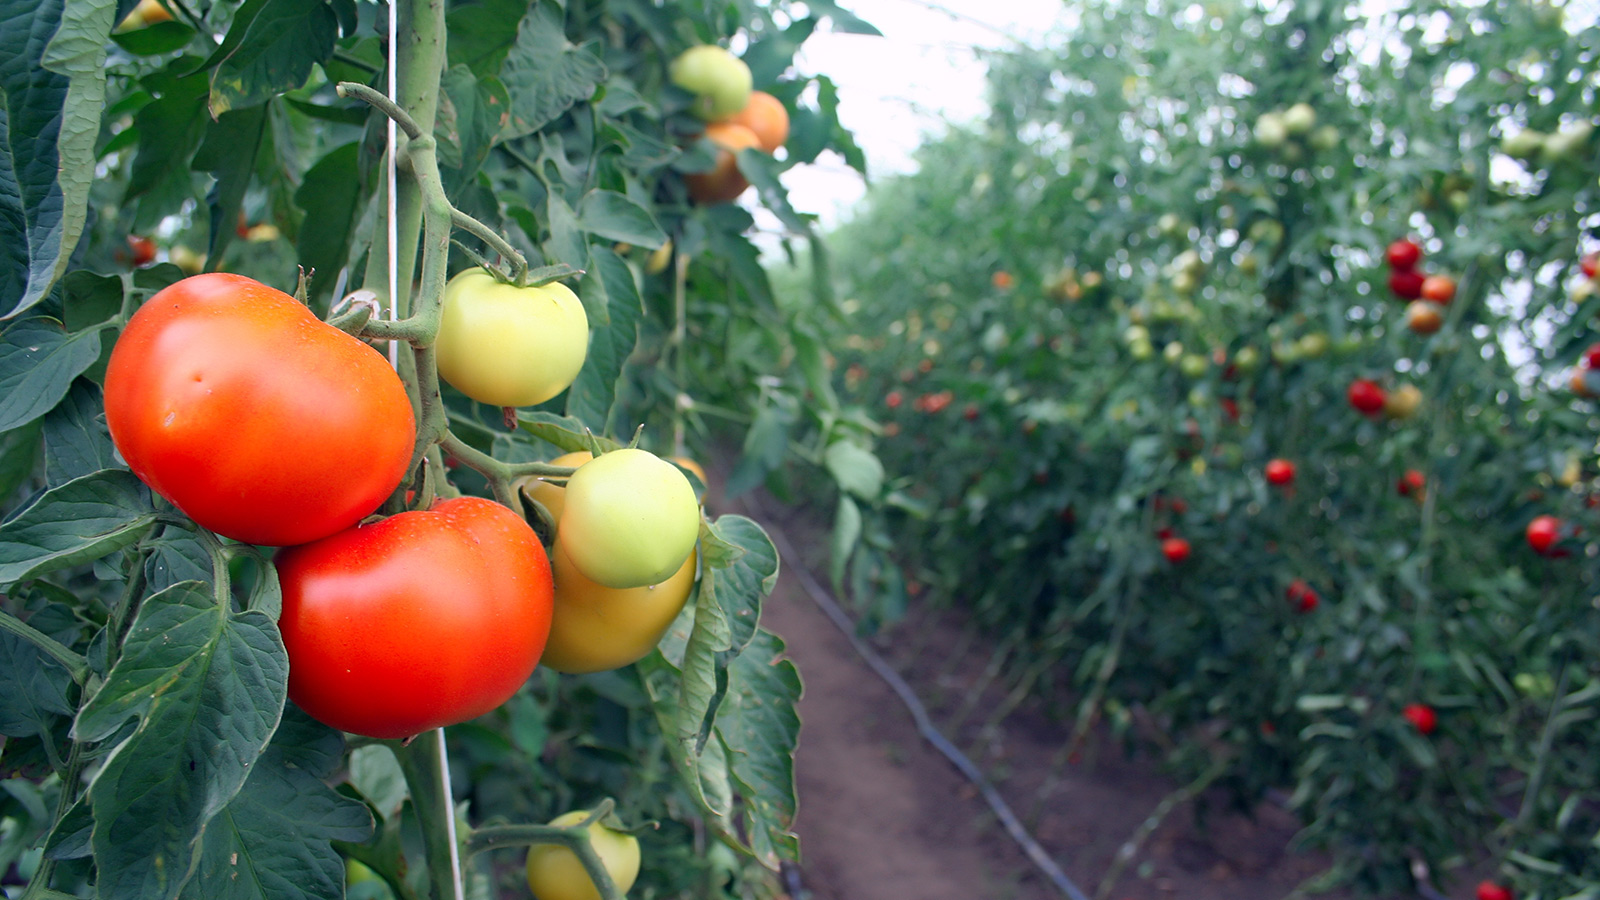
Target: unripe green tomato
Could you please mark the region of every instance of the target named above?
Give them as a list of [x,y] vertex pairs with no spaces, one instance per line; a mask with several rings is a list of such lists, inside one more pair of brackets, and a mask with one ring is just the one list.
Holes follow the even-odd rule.
[[1541,148],[1540,159],[1548,166],[1574,158],[1579,155],[1582,149],[1588,142],[1593,132],[1593,126],[1586,122],[1579,122],[1563,128],[1558,132],[1545,137]]
[[1131,325],[1124,332],[1123,336],[1126,343],[1133,344],[1142,341],[1148,343],[1150,340],[1150,333],[1148,329],[1141,325]]
[[[566,846],[553,844],[537,844],[530,847],[525,866],[528,885],[536,900],[600,900],[600,894],[577,854]],[[595,821],[586,828],[591,845],[620,893],[626,893],[636,880],[641,864],[641,858],[638,840],[633,835],[615,831]],[[548,825],[559,827],[569,827],[583,820],[589,813],[584,810],[575,810],[554,818]]]
[[1300,337],[1296,343],[1299,354],[1302,358],[1315,359],[1326,355],[1331,346],[1331,342],[1327,335],[1321,332],[1313,332]]
[[1341,135],[1338,129],[1331,125],[1325,125],[1316,129],[1312,134],[1309,140],[1312,147],[1321,152],[1327,152],[1336,149],[1341,141]]
[[1260,352],[1254,346],[1246,346],[1239,349],[1235,355],[1233,363],[1237,371],[1242,374],[1251,374],[1259,369],[1261,362]]
[[1130,341],[1128,347],[1130,355],[1136,360],[1142,361],[1150,359],[1154,354],[1154,348],[1152,342],[1147,339],[1142,340]]
[[1203,356],[1198,354],[1184,354],[1179,363],[1180,372],[1191,379],[1204,376],[1209,366],[1207,359]]
[[457,274],[446,286],[436,347],[438,372],[445,381],[474,400],[495,406],[518,407],[539,404],[564,391],[576,378],[586,358],[589,326],[582,303],[570,289],[558,283],[526,288],[499,282],[482,269],[474,267]]
[[1311,131],[1316,122],[1316,114],[1313,108],[1307,103],[1301,102],[1290,106],[1282,115],[1282,120],[1285,130],[1291,135],[1304,135]]
[[1182,343],[1177,341],[1167,343],[1162,351],[1164,360],[1170,364],[1177,365],[1184,355],[1185,349]]
[[1259,117],[1255,126],[1254,135],[1257,142],[1268,149],[1276,149],[1284,144],[1288,136],[1288,130],[1281,115],[1269,112]]
[[691,483],[676,466],[638,448],[609,452],[579,467],[568,481],[557,541],[577,569],[592,581],[611,588],[641,587],[662,582],[678,570],[693,549],[699,533],[700,509]]
[[696,116],[708,122],[734,115],[744,109],[749,100],[753,83],[751,72],[746,64],[727,50],[717,45],[701,45],[685,51],[670,65],[669,76],[673,84],[697,96],[692,108]]
[[1172,277],[1171,284],[1175,292],[1185,296],[1193,293],[1198,284],[1196,276],[1187,271],[1180,271]]

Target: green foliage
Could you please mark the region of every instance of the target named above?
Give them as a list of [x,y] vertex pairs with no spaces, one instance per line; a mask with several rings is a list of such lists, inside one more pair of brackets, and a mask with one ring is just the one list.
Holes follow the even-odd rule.
[[[838,534],[883,528],[894,535],[892,562],[869,546],[834,568],[875,618],[891,617],[909,592],[960,605],[1015,645],[1015,686],[1086,722],[1100,712],[1131,745],[1157,750],[1190,778],[1226,759],[1226,780],[1247,803],[1282,789],[1305,823],[1302,841],[1336,851],[1340,872],[1381,895],[1411,890],[1414,860],[1436,871],[1500,863],[1525,897],[1584,897],[1598,882],[1576,847],[1600,830],[1592,762],[1600,652],[1594,547],[1595,408],[1566,385],[1600,305],[1576,261],[1595,246],[1597,150],[1584,125],[1594,117],[1596,29],[1564,25],[1559,7],[1428,3],[1379,14],[1340,3],[1286,7],[1082,4],[1075,29],[1045,49],[993,55],[990,118],[922,149],[920,173],[876,185],[866,210],[829,239],[849,319],[835,344],[844,399],[876,410],[874,443],[898,502],[867,516],[841,505]],[[1453,275],[1460,287],[1436,336],[1412,334],[1388,286],[1384,247],[1407,234],[1422,242],[1425,271]],[[1415,417],[1363,417],[1346,404],[1345,387],[1357,377],[1419,388],[1425,400]],[[1547,511],[1574,525],[1552,558],[1533,554],[1522,538],[1528,520]],[[1500,151],[1502,139],[1524,127],[1564,136],[1519,162]],[[1439,731],[1422,736],[1399,715],[1413,701],[1436,708]],[[1292,488],[1266,484],[1261,466],[1279,456],[1299,467]],[[1177,567],[1161,557],[1160,536],[1188,538],[1194,555]],[[1310,583],[1321,605],[1304,613],[1285,593],[1294,578]],[[1425,474],[1426,489],[1401,496],[1395,484],[1409,468]]]
[[[441,410],[460,469],[435,449],[387,508],[457,490],[517,502],[506,472],[568,451],[641,442],[663,454],[704,453],[781,404],[793,418],[806,389],[833,400],[816,335],[804,335],[797,371],[773,374],[762,348],[790,340],[741,208],[694,206],[682,177],[711,165],[687,94],[667,84],[667,64],[689,46],[743,39],[760,66],[760,86],[783,98],[794,116],[795,152],[740,161],[793,242],[811,242],[810,222],[790,207],[778,176],[830,148],[861,164],[827,79],[797,72],[793,56],[818,26],[872,30],[833,4],[514,0],[453,1],[438,22],[429,3],[274,0],[169,4],[178,19],[111,33],[131,2],[63,0],[0,6],[8,51],[0,68],[7,161],[0,175],[0,499],[0,671],[12,689],[0,704],[0,761],[11,780],[0,802],[0,870],[41,896],[304,898],[350,896],[416,898],[446,893],[445,819],[458,815],[465,845],[474,829],[614,799],[626,825],[647,823],[642,891],[654,896],[747,896],[763,870],[795,858],[793,772],[799,675],[756,621],[779,568],[775,549],[755,522],[723,516],[703,529],[699,588],[660,652],[625,670],[573,678],[542,672],[498,711],[449,729],[454,796],[424,740],[357,747],[285,702],[288,659],[275,621],[282,602],[271,561],[260,550],[218,540],[152,494],[114,453],[99,388],[117,335],[141,302],[189,273],[229,270],[292,291],[303,267],[312,309],[345,313],[337,299],[363,286],[386,294],[384,116],[339,94],[335,84],[384,85],[384,15],[397,15],[402,36],[400,104],[433,140],[413,142],[400,171],[400,265],[401,307],[426,308],[436,267],[524,253],[536,274],[574,275],[593,330],[586,367],[568,392],[511,420],[446,388],[419,408]],[[468,858],[466,888],[475,897],[521,880],[507,853]],[[406,247],[438,186],[459,228],[418,255]],[[794,457],[780,440],[741,470],[754,485]],[[837,476],[857,490],[876,464],[860,442]],[[650,252],[672,242],[667,271],[645,272]],[[155,241],[157,261],[135,260],[133,235]],[[715,328],[741,333],[738,349],[719,344]],[[406,65],[435,48],[441,65]]]

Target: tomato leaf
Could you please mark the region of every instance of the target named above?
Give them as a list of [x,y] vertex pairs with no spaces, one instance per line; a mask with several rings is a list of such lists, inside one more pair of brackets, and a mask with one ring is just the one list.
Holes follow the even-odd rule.
[[[510,101],[506,88],[499,80],[491,76],[477,77],[466,65],[456,65],[444,73],[441,83],[441,104],[435,127],[441,153],[440,160],[448,192],[453,195],[475,176],[509,117]],[[448,147],[453,158],[447,161],[443,154]]]
[[839,498],[831,541],[830,580],[835,594],[843,594],[844,578],[848,563],[862,532],[862,515],[859,507],[851,497],[842,493]]
[[145,77],[140,83],[158,98],[138,109],[132,129],[137,132],[138,148],[133,160],[125,191],[126,199],[140,198],[134,222],[136,229],[151,228],[166,215],[177,211],[193,192],[194,176],[187,165],[203,139],[208,117],[204,114],[207,82],[201,73],[182,78],[178,74],[193,65],[193,59],[180,59],[163,71]]
[[658,248],[664,244],[667,237],[649,210],[639,205],[625,195],[614,191],[594,190],[584,195],[577,210],[578,226],[581,230],[615,241],[620,241],[652,249]]
[[70,672],[62,663],[48,655],[32,642],[10,631],[2,631],[0,635],[0,677],[4,677],[8,689],[0,694],[0,734],[12,737],[24,737],[51,733],[62,716],[71,716],[76,709],[69,696],[73,686]]
[[57,486],[80,477],[104,470],[124,467],[118,460],[104,418],[102,392],[93,382],[80,378],[74,381],[66,397],[43,418],[46,483],[51,486]]
[[97,741],[111,737],[130,716],[140,718],[137,727],[109,758],[87,792],[96,824],[93,838],[100,898],[176,898],[194,868],[207,824],[237,795],[278,725],[286,699],[287,655],[275,622],[260,611],[232,612],[201,582],[183,582],[145,599],[106,682],[80,712],[73,733],[78,740]]
[[590,435],[584,422],[570,416],[557,416],[549,413],[536,411],[519,412],[518,426],[524,431],[555,446],[564,453],[591,450],[593,443],[598,443],[603,452],[607,452],[623,447],[618,442],[596,435]]
[[331,150],[308,170],[294,196],[295,204],[306,213],[297,238],[297,254],[300,264],[313,274],[310,285],[310,297],[314,300],[330,297],[340,269],[345,266],[355,229],[366,200],[360,169],[360,142],[351,142]]
[[883,464],[871,450],[850,441],[836,441],[828,446],[824,454],[824,462],[828,472],[843,490],[866,501],[874,501],[881,495],[885,476]]
[[184,22],[174,19],[124,31],[113,31],[110,37],[119,46],[130,53],[142,56],[159,56],[182,49],[195,35],[194,29]]
[[0,434],[0,509],[4,507],[11,495],[34,471],[40,450],[42,423],[38,421]]
[[729,617],[731,625],[730,648],[735,652],[742,652],[754,634],[763,598],[770,594],[776,584],[780,563],[777,551],[771,540],[758,524],[742,515],[722,515],[712,524],[711,530],[719,539],[743,551],[725,565],[716,569],[719,575],[720,605]]
[[149,551],[145,563],[146,590],[158,592],[186,581],[209,583],[213,580],[213,562],[205,545],[190,532],[168,525],[156,540],[144,542],[140,549]]
[[507,55],[517,41],[519,23],[528,11],[529,0],[482,0],[469,4],[453,4],[447,16],[448,52],[450,65],[465,64],[479,75],[498,73]]
[[768,474],[782,464],[788,452],[789,429],[793,424],[793,415],[781,407],[769,405],[758,411],[745,436],[742,454],[727,482],[724,493],[732,499],[762,483]]
[[[576,264],[587,258],[587,245],[578,226],[575,212],[559,193],[553,192],[547,196],[546,215],[551,234],[544,247],[546,257],[558,263]],[[602,308],[599,315],[605,315]]]
[[575,103],[592,97],[608,70],[591,45],[575,46],[567,39],[561,13],[553,4],[538,2],[522,18],[515,43],[509,50],[499,73],[511,99],[511,117],[499,138],[509,140],[535,133],[562,114]]
[[100,355],[99,332],[94,330],[67,334],[58,321],[42,318],[30,318],[12,324],[0,337],[0,399],[0,431],[8,431],[32,421],[52,409],[67,393],[74,379],[93,365]]
[[245,193],[260,157],[271,152],[271,139],[268,130],[268,106],[261,104],[224,113],[207,126],[206,134],[193,159],[192,168],[213,174],[217,179],[208,196],[210,227],[207,255],[210,269],[221,259],[236,235]]
[[89,189],[95,177],[94,143],[98,137],[106,90],[105,39],[113,24],[112,4],[55,0],[0,0],[0,62],[0,147],[6,148],[0,155],[0,319],[14,316],[42,301],[65,270],[85,227]]
[[729,667],[727,695],[716,722],[716,732],[725,745],[735,788],[744,801],[739,808],[744,823],[739,833],[747,836],[750,849],[759,862],[776,871],[781,860],[798,861],[798,839],[791,830],[796,810],[794,755],[801,724],[796,708],[802,691],[799,673],[792,662],[780,658],[785,644],[769,631],[757,630],[747,648]]
[[324,0],[268,0],[248,16],[243,9],[234,20],[225,39],[224,54],[212,71],[208,105],[213,118],[231,110],[257,105],[282,92],[303,86],[313,67],[331,58],[338,32],[337,16]]
[[47,491],[0,527],[0,585],[6,585],[82,562],[93,560],[135,543],[157,517],[148,490],[127,470],[109,470],[84,476]]
[[370,837],[375,821],[364,803],[337,793],[325,783],[339,768],[344,746],[342,735],[290,705],[269,745],[252,767],[241,790],[205,829],[198,868],[180,896],[194,900],[309,900],[340,895],[346,874],[343,859],[332,847],[330,841],[364,842]]
[[607,247],[591,246],[590,274],[578,284],[586,308],[604,309],[606,317],[599,321],[591,317],[591,338],[586,361],[568,392],[567,409],[568,414],[606,430],[619,383],[623,377],[623,372],[637,342],[643,309],[632,275],[625,262]]

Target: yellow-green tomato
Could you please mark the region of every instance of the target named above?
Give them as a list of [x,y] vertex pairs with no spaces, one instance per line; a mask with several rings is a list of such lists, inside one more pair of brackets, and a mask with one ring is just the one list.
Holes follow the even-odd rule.
[[570,289],[558,283],[526,288],[499,282],[482,269],[476,267],[457,274],[446,286],[436,347],[438,372],[445,381],[472,399],[495,406],[518,407],[539,404],[559,394],[574,382],[586,358],[589,326],[582,303]]
[[[537,477],[518,478],[514,485],[532,499],[544,506],[554,520],[559,523],[565,507],[565,487]],[[585,450],[568,453],[551,460],[551,465],[575,468],[580,467],[593,459],[593,454]]]
[[713,121],[731,116],[743,110],[749,100],[753,84],[752,74],[745,63],[726,49],[716,45],[701,45],[685,51],[672,62],[668,73],[672,83],[697,96],[692,111],[704,121]]
[[[600,894],[577,854],[564,845],[538,844],[531,847],[526,861],[527,882],[536,900],[600,900]],[[641,859],[638,841],[632,835],[615,831],[595,822],[588,826],[587,831],[592,846],[619,892],[626,893],[636,880],[640,867]],[[576,810],[557,817],[548,824],[557,827],[569,827],[581,821],[589,814],[585,810]]]
[[557,546],[586,577],[604,586],[614,588],[634,588],[660,583],[679,569],[692,550],[699,534],[700,517],[698,504],[691,482],[676,466],[642,449],[623,449],[607,453],[579,467],[567,483],[564,509],[558,529]]
[[549,669],[571,675],[614,670],[638,661],[655,648],[685,605],[695,582],[696,556],[692,551],[677,571],[661,583],[643,587],[623,589],[608,588],[589,579],[579,571],[559,544],[551,555],[555,590],[551,629],[540,663]]

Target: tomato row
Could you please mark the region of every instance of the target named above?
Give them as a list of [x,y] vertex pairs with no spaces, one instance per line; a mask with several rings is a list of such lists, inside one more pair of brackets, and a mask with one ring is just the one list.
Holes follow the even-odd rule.
[[[289,696],[313,717],[345,731],[382,739],[401,738],[475,717],[498,707],[526,681],[540,661],[561,672],[592,672],[628,665],[650,652],[682,609],[694,585],[700,513],[694,486],[678,467],[639,448],[557,461],[578,467],[564,488],[543,481],[532,486],[558,529],[548,550],[521,513],[484,498],[456,497],[373,521],[364,521],[402,487],[418,454],[418,426],[406,385],[377,349],[317,318],[295,298],[242,276],[214,273],[187,278],[155,294],[134,314],[112,351],[105,380],[107,422],[115,445],[135,475],[200,525],[240,542],[284,548],[274,558],[284,599],[279,623],[290,660]],[[562,284],[520,288],[473,268],[447,286],[437,344],[440,376],[476,401],[508,407],[541,403],[570,387],[584,361],[589,331],[580,301]]]

